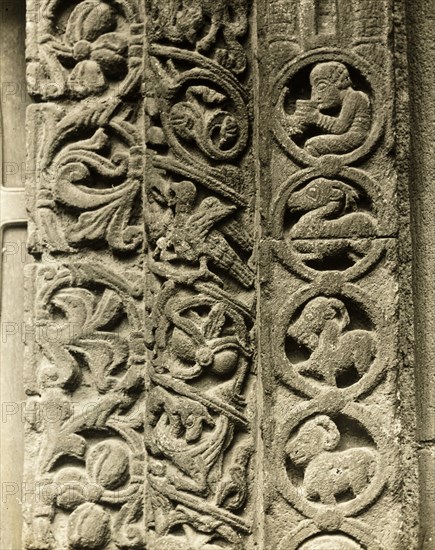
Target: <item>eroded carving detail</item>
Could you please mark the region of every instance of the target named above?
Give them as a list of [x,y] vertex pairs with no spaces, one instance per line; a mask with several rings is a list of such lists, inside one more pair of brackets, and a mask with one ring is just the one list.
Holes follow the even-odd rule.
[[328,536],[316,537],[307,542],[300,546],[300,550],[361,550],[361,546],[357,543],[347,537],[339,535]]
[[286,446],[286,453],[293,465],[304,467],[303,490],[304,498],[328,505],[336,505],[339,498],[350,499],[356,497],[366,489],[375,473],[376,463],[376,456],[372,450],[363,447],[336,451],[341,439],[341,435],[334,421],[326,415],[317,415],[303,424],[299,429],[298,433]]
[[[293,1],[274,3],[263,21],[266,43],[259,49],[269,62],[260,66],[260,92],[271,98],[259,125],[274,136],[267,154],[263,152],[262,190],[263,208],[270,213],[263,232],[261,269],[266,271],[260,307],[262,314],[262,350],[267,366],[262,365],[265,388],[265,458],[266,546],[282,550],[401,547],[402,539],[393,535],[391,512],[397,489],[398,462],[391,454],[395,444],[389,435],[394,428],[395,401],[396,329],[392,321],[395,304],[395,212],[382,197],[394,195],[395,185],[386,130],[390,105],[381,94],[390,88],[389,73],[380,62],[388,54],[380,37],[364,47],[349,39],[366,15],[363,9],[354,14],[352,2]],[[269,16],[276,27],[275,10],[294,14],[293,29],[286,38],[281,34],[279,48],[269,30]],[[273,55],[269,54],[266,44],[272,44]],[[386,16],[379,4],[379,18]]]
[[149,150],[146,221],[148,246],[149,334],[150,359],[146,427],[150,495],[148,501],[149,544],[152,549],[225,548],[244,549],[251,533],[253,428],[254,410],[252,399],[252,349],[254,265],[251,260],[253,175],[250,159],[250,82],[244,45],[248,32],[248,4],[244,1],[233,3],[222,2],[166,3],[149,1],[149,68],[153,78],[146,103],[148,120],[147,141]]
[[334,386],[338,385],[341,379],[343,383],[349,382],[352,377],[359,379],[367,372],[376,354],[376,345],[374,337],[370,331],[358,329],[345,331],[350,323],[349,314],[343,302],[335,298],[316,297],[306,304],[299,318],[290,325],[287,334],[296,343],[300,349],[305,347],[310,354],[310,358],[295,365],[297,372]]
[[26,481],[37,489],[34,498],[25,503],[24,547],[35,550],[145,548],[144,500],[145,496],[144,387],[146,351],[144,339],[142,248],[144,229],[142,199],[144,144],[141,89],[143,78],[143,7],[137,0],[84,0],[72,2],[28,0],[28,83],[30,94],[47,101],[28,107],[29,168],[27,185],[31,212],[29,245],[37,260],[29,276],[28,324],[35,329],[27,342],[26,386],[29,397],[27,405]]
[[[53,407],[61,412],[54,420],[36,416],[28,425],[27,479],[43,489],[43,499],[26,507],[26,547],[35,550],[67,549],[242,550],[259,545],[279,550],[400,549],[401,519],[395,420],[397,350],[396,303],[396,191],[391,152],[388,52],[388,16],[383,3],[362,10],[353,2],[281,0],[259,5],[260,54],[258,134],[252,131],[253,107],[249,1],[29,0],[29,88],[38,99],[54,101],[29,108],[30,154],[34,164],[28,187],[32,211],[30,245],[39,262],[33,273],[35,298],[28,315],[44,335],[28,347],[27,390],[35,410]],[[258,266],[262,322],[261,367],[265,416],[260,436],[256,431],[254,278]],[[255,443],[264,440],[264,540],[257,539],[253,483]],[[258,251],[254,250],[254,208],[263,228]],[[254,166],[259,163],[261,205],[255,205]],[[256,164],[251,147],[256,140],[260,145]],[[145,10],[148,42],[143,52]]]
[[75,5],[58,0],[28,0],[28,58],[27,73],[29,92],[45,100],[49,99],[69,97],[79,99],[104,94],[125,97],[141,79],[143,28],[140,4],[137,0],[108,1],[96,0],[83,0]]
[[[33,368],[28,374],[28,392],[33,396],[27,405],[32,411],[28,447],[28,478],[33,480],[43,501],[42,506],[39,499],[27,507],[28,530],[26,540],[27,548],[55,550],[68,544],[72,548],[105,548],[110,540],[118,548],[140,548],[144,543],[141,519],[143,512],[144,465],[143,418],[143,371],[145,356],[140,309],[141,297],[140,283],[133,272],[123,278],[102,265],[71,264],[34,267],[36,298],[33,321],[38,330],[38,337],[33,346]],[[65,529],[58,527],[61,517]]]
[[[337,154],[349,152],[362,145],[368,135],[371,123],[370,102],[366,93],[354,89],[348,70],[344,64],[336,61],[317,63],[310,73],[311,96],[310,100],[297,100],[295,113],[287,118],[287,126],[290,137],[301,135],[304,140],[303,147],[308,153],[316,157],[326,154]],[[320,135],[304,139],[311,126],[316,128]]]

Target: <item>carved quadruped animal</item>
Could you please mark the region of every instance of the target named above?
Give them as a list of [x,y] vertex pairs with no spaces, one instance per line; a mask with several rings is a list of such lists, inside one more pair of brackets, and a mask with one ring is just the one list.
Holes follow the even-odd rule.
[[290,325],[287,334],[298,343],[308,349],[311,353],[309,359],[300,363],[295,363],[293,366],[299,373],[313,377],[333,386],[337,385],[338,377],[351,373],[354,368],[360,378],[367,372],[376,355],[377,346],[371,331],[359,329],[344,332],[350,321],[349,314],[345,305],[340,299],[319,296],[310,300],[304,307],[298,319]]
[[[153,349],[151,394],[164,388],[166,405],[157,405],[150,423],[150,480],[151,506],[149,513],[156,523],[150,530],[151,548],[186,550],[192,548],[242,550],[250,530],[243,516],[245,505],[250,495],[248,465],[252,444],[246,412],[247,380],[250,370],[247,317],[238,307],[238,293],[247,297],[253,285],[254,273],[246,259],[252,252],[252,237],[248,231],[250,212],[238,212],[246,205],[247,176],[250,170],[244,158],[249,140],[249,118],[244,87],[236,78],[243,74],[247,58],[243,47],[238,42],[247,30],[247,2],[189,2],[151,2],[154,12],[150,22],[158,93],[165,114],[151,121],[164,135],[170,154],[163,156],[159,131],[154,166],[165,171],[164,177],[169,186],[160,184],[151,199],[156,215],[150,224],[153,267],[167,280],[155,289],[156,313]],[[208,417],[197,430],[195,419],[205,413]]]
[[315,501],[319,500],[322,505],[337,505],[337,497],[351,494],[353,499],[363,492],[368,486],[376,470],[376,452],[368,447],[356,447],[340,451],[335,450],[340,442],[341,435],[334,421],[326,415],[317,415],[305,422],[299,429],[297,435],[286,444],[286,453],[294,465],[304,467],[303,491],[306,498]]
[[[155,387],[150,395],[149,416],[148,446],[151,454],[157,457],[161,455],[171,460],[167,468],[167,481],[173,483],[178,489],[190,491],[204,496],[208,495],[208,474],[218,458],[226,438],[227,424],[224,418],[213,419],[205,406],[191,399],[181,396],[172,395],[161,387]],[[207,426],[212,429],[204,433]]]

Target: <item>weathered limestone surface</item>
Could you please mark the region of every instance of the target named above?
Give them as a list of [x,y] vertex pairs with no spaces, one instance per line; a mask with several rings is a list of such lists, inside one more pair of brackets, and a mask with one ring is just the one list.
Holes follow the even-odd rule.
[[420,0],[416,2],[407,2],[407,19],[409,40],[410,104],[411,113],[410,122],[413,131],[411,135],[411,167],[412,197],[413,274],[415,305],[416,372],[418,395],[417,407],[420,474],[420,545],[423,550],[435,548],[435,345],[435,184],[435,147],[434,143],[435,113],[435,35],[434,31],[435,11],[435,4],[429,0]]
[[254,293],[255,266],[253,261],[254,163],[252,152],[252,63],[250,14],[247,1],[235,1],[178,3],[149,0],[147,4],[147,93],[145,104],[147,119],[147,155],[145,219],[148,242],[147,278],[147,344],[149,348],[147,406],[145,440],[148,453],[147,520],[149,549],[228,548],[238,549],[253,548],[253,456],[255,444],[255,418],[253,344],[255,314]]
[[24,546],[31,549],[144,548],[143,505],[145,462],[144,421],[144,389],[145,359],[143,301],[143,258],[144,228],[141,202],[144,156],[144,138],[142,104],[144,14],[142,2],[134,0],[107,3],[87,0],[76,3],[60,1],[29,2],[27,8],[28,83],[31,94],[40,101],[27,110],[29,170],[28,193],[30,250],[39,260],[28,276],[28,324],[34,327],[35,337],[29,340],[25,378],[29,397],[25,468],[27,484],[35,484],[34,500],[26,499]]
[[413,382],[409,349],[410,288],[406,278],[409,261],[408,199],[397,169],[403,135],[395,89],[405,91],[396,74],[393,21],[403,17],[402,6],[383,0],[193,0],[186,2],[175,0],[28,0],[28,86],[37,102],[28,109],[28,157],[33,170],[27,183],[30,218],[29,248],[38,262],[32,267],[27,302],[28,323],[35,327],[35,337],[27,348],[26,390],[34,412],[26,436],[26,482],[36,484],[35,499],[25,507],[25,547],[34,550],[148,549],[153,550],[254,550],[399,550],[418,547],[416,458],[411,425],[415,423],[413,393],[400,385]]
[[261,190],[263,215],[260,272],[263,270],[260,329],[263,355],[262,368],[266,397],[263,423],[266,446],[265,463],[271,465],[265,483],[266,548],[404,548],[412,545],[414,537],[403,514],[399,433],[398,370],[400,366],[397,224],[399,208],[393,149],[394,85],[390,42],[391,7],[385,2],[294,2],[288,11],[283,2],[266,3],[260,17],[260,88],[267,99],[261,116],[262,140],[260,147],[262,162]]

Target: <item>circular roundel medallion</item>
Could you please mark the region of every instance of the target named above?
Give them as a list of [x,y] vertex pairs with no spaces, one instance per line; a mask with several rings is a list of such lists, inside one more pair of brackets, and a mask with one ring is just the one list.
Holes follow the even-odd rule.
[[345,280],[351,280],[361,276],[371,268],[382,256],[385,244],[376,236],[389,232],[383,220],[378,219],[378,212],[382,211],[381,196],[378,192],[376,184],[362,171],[343,167],[337,175],[325,177],[320,169],[310,168],[299,172],[282,185],[272,206],[271,214],[274,252],[286,268],[309,280],[315,280],[320,273],[339,271]]
[[285,536],[281,541],[277,550],[380,550],[378,543],[373,540],[367,529],[363,528],[354,520],[347,520],[345,519],[340,529],[331,533],[326,533],[317,527],[314,523],[306,524]]
[[305,542],[300,545],[298,550],[362,550],[362,547],[358,543],[351,539],[343,535],[339,534],[335,534],[333,535],[329,535],[312,538]]
[[204,155],[218,161],[232,161],[243,152],[246,147],[249,135],[249,117],[243,92],[233,78],[225,73],[217,75],[208,67],[190,69],[181,74],[168,91],[162,101],[161,119],[171,146],[181,153],[199,159]]
[[329,404],[326,398],[321,404],[313,402],[293,412],[292,416],[284,425],[278,438],[277,459],[279,464],[277,486],[282,495],[297,509],[316,523],[317,527],[330,531],[338,530],[346,517],[353,516],[373,503],[382,491],[386,481],[384,459],[388,452],[388,438],[370,413],[363,407],[354,403],[347,405],[342,411],[336,412],[332,394]]
[[274,128],[275,138],[292,158],[304,165],[323,166],[346,165],[368,154],[375,144],[384,129],[385,115],[384,99],[378,79],[369,65],[361,57],[336,49],[322,49],[304,55],[286,65],[273,83],[272,94],[272,101],[275,108],[274,118],[276,122]]
[[289,388],[314,399],[331,391],[340,396],[344,403],[357,399],[361,394],[370,391],[390,366],[379,352],[379,343],[381,338],[384,346],[395,346],[382,317],[372,299],[351,283],[331,285],[326,277],[322,284],[303,287],[293,295],[291,301],[280,310],[273,331],[274,345],[277,350],[274,363],[275,376]]

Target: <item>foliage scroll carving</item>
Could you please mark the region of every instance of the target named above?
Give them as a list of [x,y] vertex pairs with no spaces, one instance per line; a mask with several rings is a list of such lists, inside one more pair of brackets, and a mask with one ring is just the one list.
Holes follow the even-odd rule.
[[29,397],[26,406],[26,481],[36,486],[36,498],[24,504],[24,547],[35,550],[132,548],[144,548],[145,449],[144,430],[146,348],[144,338],[142,249],[144,242],[142,206],[144,150],[142,102],[144,19],[142,3],[131,0],[64,2],[64,0],[28,1],[27,70],[29,92],[40,102],[29,106],[27,118],[29,168],[27,172],[28,203],[30,212],[29,247],[36,260],[28,274],[28,323],[32,328],[32,337],[27,338],[26,390]]
[[401,213],[396,179],[389,2],[352,0],[28,0],[27,74],[29,91],[36,101],[27,112],[29,248],[35,260],[27,275],[27,322],[35,333],[26,340],[26,482],[34,483],[41,497],[24,504],[24,547],[29,550],[362,550],[401,550],[414,535],[402,508],[405,485],[399,453],[402,434],[399,424],[400,392],[399,314]]
[[247,2],[194,2],[191,6],[149,1],[148,44],[148,65],[152,81],[146,101],[148,158],[146,223],[148,244],[149,359],[146,428],[149,491],[148,512],[151,548],[216,548],[245,549],[252,534],[253,478],[251,459],[254,450],[253,361],[254,289],[253,240],[253,177],[251,153],[250,74],[246,42],[249,38]]

